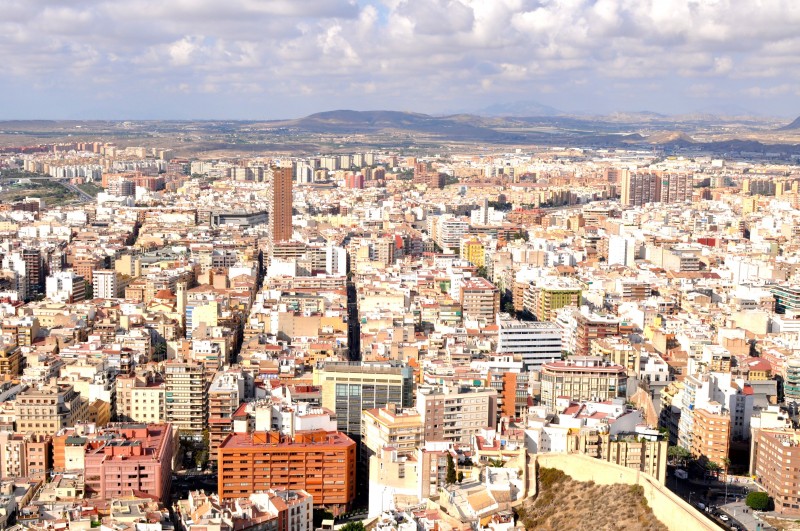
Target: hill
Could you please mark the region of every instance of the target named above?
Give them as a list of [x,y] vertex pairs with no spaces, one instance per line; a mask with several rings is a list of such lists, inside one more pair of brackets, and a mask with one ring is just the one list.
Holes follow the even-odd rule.
[[799,117],[789,124],[785,126],[780,128],[779,130],[783,131],[788,130],[800,130],[800,117]]
[[516,509],[521,524],[528,530],[547,530],[558,531],[566,529],[581,530],[602,530],[635,529],[642,531],[667,531],[667,527],[655,518],[643,495],[642,486],[621,484],[611,485],[598,485],[592,482],[580,482],[572,479],[561,471],[553,468],[539,468],[539,491],[536,497],[528,499]]

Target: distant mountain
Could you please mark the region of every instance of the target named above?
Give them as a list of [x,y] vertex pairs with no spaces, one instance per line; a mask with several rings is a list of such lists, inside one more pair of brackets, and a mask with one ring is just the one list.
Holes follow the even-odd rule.
[[552,107],[533,101],[519,101],[515,102],[499,103],[488,106],[476,112],[478,115],[491,116],[530,117],[553,116],[563,115],[563,112]]
[[363,133],[399,130],[461,140],[507,141],[506,135],[486,125],[480,117],[469,115],[460,115],[437,117],[419,113],[380,110],[369,111],[337,110],[317,113],[300,119],[288,121],[285,125],[297,127],[306,131],[319,132],[359,132]]
[[799,117],[794,120],[794,121],[787,125],[783,127],[782,127],[778,129],[782,131],[787,130],[785,131],[794,130],[800,130],[800,117]]
[[656,145],[677,145],[684,146],[694,144],[697,142],[687,134],[679,131],[663,131],[651,135],[646,138],[647,142]]

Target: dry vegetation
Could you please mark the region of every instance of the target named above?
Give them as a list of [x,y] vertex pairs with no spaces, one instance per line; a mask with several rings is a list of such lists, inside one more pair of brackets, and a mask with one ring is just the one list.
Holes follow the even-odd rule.
[[576,530],[607,530],[634,529],[644,531],[666,531],[667,527],[656,519],[642,494],[642,488],[637,485],[597,485],[592,482],[580,482],[573,480],[558,469],[540,468],[539,473],[539,492],[537,496],[528,500],[516,510],[522,524],[528,531],[533,529],[559,531],[567,529]]
[[800,531],[800,520],[792,520],[784,519],[773,517],[764,517],[763,519],[774,528],[778,531]]

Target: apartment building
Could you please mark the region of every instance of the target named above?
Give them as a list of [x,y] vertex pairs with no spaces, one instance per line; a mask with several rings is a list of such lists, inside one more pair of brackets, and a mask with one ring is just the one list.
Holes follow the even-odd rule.
[[118,375],[115,380],[116,394],[116,406],[117,420],[124,422],[137,422],[158,424],[166,421],[166,384],[163,377],[160,373],[149,372],[133,375]]
[[203,366],[199,364],[181,362],[170,360],[165,363],[164,370],[165,386],[166,418],[167,422],[172,423],[179,432],[181,438],[190,438],[200,441],[202,437],[203,431],[207,428],[208,412],[208,383],[204,376]]
[[582,295],[582,287],[575,279],[556,277],[547,277],[534,282],[530,283],[523,293],[522,309],[535,316],[538,321],[550,321],[554,319],[557,310],[569,306],[580,307]]
[[145,493],[162,502],[169,501],[172,473],[172,462],[176,447],[175,435],[171,423],[146,425],[138,424],[119,424],[103,431],[86,446],[84,461],[84,478],[87,497],[94,497],[104,500],[128,496],[135,492]]
[[693,430],[690,451],[692,455],[697,458],[705,457],[709,461],[724,469],[728,458],[731,424],[731,417],[723,412],[721,404],[711,401],[703,408],[694,410],[693,417]]
[[88,402],[69,384],[50,384],[38,388],[32,387],[18,394],[15,401],[15,410],[17,422],[17,431],[21,433],[32,433],[52,436],[64,427],[71,426],[88,419]]
[[422,417],[415,409],[399,410],[395,404],[390,404],[383,408],[377,408],[364,411],[362,423],[362,444],[372,455],[385,446],[395,448],[400,452],[412,452],[424,442],[423,431],[423,422]]
[[464,280],[460,288],[460,301],[462,308],[464,320],[484,320],[489,323],[494,320],[496,315],[500,309],[500,294],[498,288],[486,279],[479,277]]
[[575,332],[575,344],[576,348],[573,354],[577,356],[588,356],[591,351],[591,343],[596,340],[619,335],[620,325],[619,318],[611,315],[597,313],[586,311],[582,311],[576,315],[577,326]]
[[24,477],[41,480],[47,478],[47,472],[52,469],[52,438],[48,435],[39,435],[31,433],[18,433],[2,431],[0,435],[0,479],[10,479]]
[[208,419],[209,441],[209,456],[212,461],[216,460],[219,446],[232,431],[234,414],[243,400],[245,393],[245,382],[240,373],[232,372],[219,372],[214,378],[210,385],[208,392],[208,407],[209,415]]
[[786,428],[774,428],[772,429],[756,429],[753,434],[751,448],[750,474],[756,477],[756,481],[773,499],[776,511],[782,514],[796,518],[800,515],[800,457],[800,431]]
[[275,431],[229,435],[219,447],[218,464],[218,493],[221,499],[245,497],[255,492],[270,489],[306,490],[313,498],[315,507],[327,509],[336,515],[349,510],[355,497],[356,475],[356,443],[342,432],[307,432],[290,437]]
[[560,397],[568,397],[575,401],[584,400],[602,401],[626,396],[627,374],[625,367],[606,362],[601,358],[586,356],[571,356],[565,361],[559,361],[543,364],[541,372],[541,404],[554,411],[556,405],[556,400]]
[[5,380],[10,380],[20,375],[21,371],[22,356],[21,349],[14,344],[0,343],[0,379]]
[[429,441],[447,441],[467,445],[471,443],[472,437],[488,427],[494,429],[497,423],[497,390],[488,388],[472,388],[444,386],[440,387],[418,387],[416,395],[416,408],[422,417],[424,429],[424,440]]

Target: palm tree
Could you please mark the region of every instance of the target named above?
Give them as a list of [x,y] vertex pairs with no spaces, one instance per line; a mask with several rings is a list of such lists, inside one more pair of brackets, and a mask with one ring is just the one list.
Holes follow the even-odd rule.
[[488,466],[497,468],[501,468],[505,465],[505,461],[500,457],[496,457],[488,460]]

